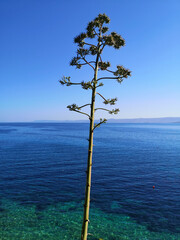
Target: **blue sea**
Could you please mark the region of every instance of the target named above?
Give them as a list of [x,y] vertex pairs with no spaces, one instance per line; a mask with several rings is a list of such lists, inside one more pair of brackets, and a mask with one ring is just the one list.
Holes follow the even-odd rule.
[[[94,143],[90,219],[88,240],[180,240],[180,124],[114,124],[108,123],[95,130]],[[84,197],[85,189],[88,139],[88,123],[0,123],[0,240],[80,240]]]

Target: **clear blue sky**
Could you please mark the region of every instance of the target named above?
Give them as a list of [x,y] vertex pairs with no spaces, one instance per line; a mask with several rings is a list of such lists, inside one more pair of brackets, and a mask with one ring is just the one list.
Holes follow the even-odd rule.
[[[64,1],[54,0],[0,0],[0,121],[62,120],[71,119],[85,119],[80,114],[68,111],[66,106],[73,103],[82,104],[87,103],[90,99],[90,91],[86,91],[78,87],[63,87],[57,82],[63,75],[71,76],[73,81],[79,81],[92,79],[92,71],[85,66],[82,71],[69,66],[69,62],[77,50],[72,38],[85,30],[87,23],[101,13],[106,13],[111,19],[109,27],[111,31],[117,31],[126,41],[126,46],[118,50],[107,48],[104,55],[104,60],[110,60],[113,68],[120,64],[132,70],[132,77],[119,84],[117,82],[107,81],[101,91],[107,98],[118,97],[117,107],[121,110],[117,118],[156,117],[180,117],[180,111],[180,0],[114,0],[110,1],[104,0],[78,1],[68,0]],[[102,113],[103,117],[112,117],[112,115]]]

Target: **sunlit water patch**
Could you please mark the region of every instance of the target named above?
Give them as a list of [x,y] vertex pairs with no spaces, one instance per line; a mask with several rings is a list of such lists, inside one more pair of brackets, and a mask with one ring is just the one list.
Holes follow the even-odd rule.
[[[35,205],[25,206],[20,205],[15,202],[4,200],[1,201],[0,224],[1,239],[6,240],[12,239],[15,240],[23,239],[28,240],[35,239],[40,240],[44,239],[51,240],[58,240],[80,239],[81,226],[82,220],[82,204],[78,204],[75,202],[69,202],[50,205],[43,210],[38,210]],[[90,214],[91,221],[89,225],[89,235],[88,239],[95,240],[103,239],[106,240],[130,240],[134,239],[143,240],[156,240],[160,239],[167,240],[176,240],[180,237],[178,234],[162,233],[149,231],[146,227],[136,223],[129,216],[105,213],[98,208],[92,207]],[[115,206],[116,209],[119,206]]]

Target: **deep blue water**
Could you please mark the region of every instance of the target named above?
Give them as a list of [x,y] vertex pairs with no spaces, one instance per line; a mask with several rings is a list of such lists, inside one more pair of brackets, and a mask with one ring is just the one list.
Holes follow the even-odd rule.
[[[108,123],[95,130],[94,142],[91,203],[91,208],[102,213],[96,213],[96,218],[101,214],[108,222],[108,217],[116,219],[120,216],[124,216],[138,226],[143,226],[147,231],[149,238],[144,238],[140,235],[136,238],[123,238],[127,239],[165,239],[165,234],[170,234],[168,239],[180,239],[180,128],[180,124],[112,124]],[[72,211],[72,215],[77,213],[83,204],[85,186],[88,139],[88,124],[82,123],[0,123],[0,198],[1,202],[0,211],[0,218],[4,219],[0,223],[2,239],[16,239],[15,233],[18,226],[13,226],[13,232],[9,236],[4,226],[11,221],[12,212],[10,212],[10,206],[17,204],[14,208],[23,207],[28,208],[34,206],[37,213],[45,211],[50,207],[60,204],[72,204],[68,211]],[[114,232],[114,237],[107,234],[103,239],[121,239]],[[159,237],[151,237],[151,233],[157,233]],[[18,227],[18,233],[21,238],[21,229]],[[8,208],[2,204],[9,202]],[[31,237],[22,239],[38,239]],[[40,239],[54,239],[46,237]]]

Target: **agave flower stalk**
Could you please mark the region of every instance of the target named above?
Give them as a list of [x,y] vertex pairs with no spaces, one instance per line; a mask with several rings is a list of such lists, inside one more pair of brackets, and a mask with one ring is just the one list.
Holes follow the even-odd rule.
[[[92,165],[93,145],[93,138],[94,130],[102,124],[106,122],[106,119],[100,119],[99,123],[95,124],[94,121],[95,112],[99,110],[106,111],[110,114],[116,114],[119,112],[119,108],[113,109],[100,108],[95,108],[95,101],[97,95],[102,98],[105,105],[115,105],[117,98],[108,99],[104,97],[101,93],[97,92],[97,88],[101,87],[104,85],[102,81],[105,80],[117,80],[118,83],[121,83],[127,77],[131,76],[131,71],[127,69],[120,65],[119,64],[115,70],[110,69],[111,65],[109,61],[102,61],[102,54],[106,46],[110,46],[119,49],[125,45],[125,41],[120,35],[115,32],[107,33],[109,30],[106,24],[109,24],[110,20],[108,16],[104,14],[99,14],[93,21],[89,22],[87,26],[86,31],[74,38],[74,42],[78,45],[77,49],[76,56],[71,59],[70,65],[74,66],[78,69],[86,65],[90,67],[93,71],[92,80],[85,82],[72,82],[70,77],[63,77],[59,80],[60,84],[67,86],[79,85],[85,90],[90,90],[92,95],[91,96],[91,102],[80,106],[76,104],[68,105],[67,108],[71,111],[77,112],[81,114],[86,115],[89,119],[89,139],[88,154],[86,175],[86,188],[85,193],[84,212],[82,225],[81,240],[87,240],[88,232],[89,216],[90,202],[91,180]],[[98,73],[102,71],[107,71],[108,76],[98,78]],[[88,106],[90,107],[89,112],[83,111],[82,109]],[[94,39],[93,43],[89,42],[90,39]],[[97,44],[94,44],[95,40]]]

